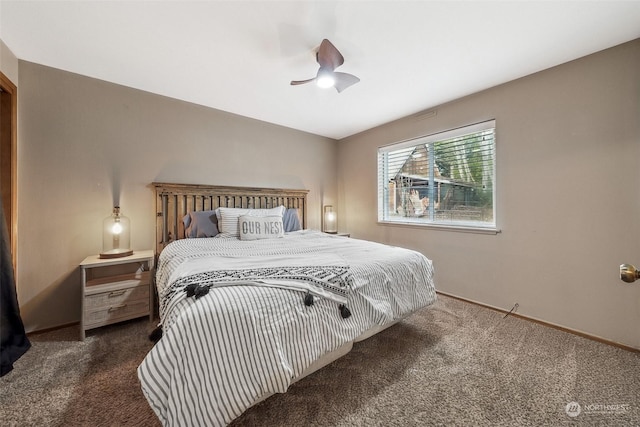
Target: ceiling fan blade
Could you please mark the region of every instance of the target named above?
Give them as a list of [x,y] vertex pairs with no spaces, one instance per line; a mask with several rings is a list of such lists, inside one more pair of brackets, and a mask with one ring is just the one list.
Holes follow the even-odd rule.
[[344,63],[344,58],[334,45],[327,39],[323,39],[320,45],[319,49],[317,53],[317,62],[320,64],[321,68],[327,68],[331,70],[335,70],[338,67]]
[[335,82],[334,86],[339,93],[347,88],[360,81],[359,77],[346,73],[338,72],[334,72]]
[[291,81],[290,84],[293,85],[299,85],[308,83],[313,81],[317,79],[315,77],[310,79],[299,81]]

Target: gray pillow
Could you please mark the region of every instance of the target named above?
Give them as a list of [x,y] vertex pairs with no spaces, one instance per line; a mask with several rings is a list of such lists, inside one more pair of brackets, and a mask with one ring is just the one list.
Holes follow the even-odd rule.
[[189,213],[185,215],[182,220],[184,225],[185,230],[187,228],[188,228],[191,222],[191,216]]
[[302,229],[298,213],[298,209],[292,208],[287,208],[284,213],[283,217],[284,231],[287,232],[298,231]]
[[207,211],[197,211],[191,212],[183,218],[183,222],[185,225],[185,237],[190,238],[213,237],[219,234],[217,217],[214,210]]

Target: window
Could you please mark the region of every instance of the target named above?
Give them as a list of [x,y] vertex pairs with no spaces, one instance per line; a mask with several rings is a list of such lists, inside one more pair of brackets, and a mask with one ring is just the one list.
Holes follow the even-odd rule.
[[382,222],[424,225],[496,231],[495,210],[495,120],[477,124],[378,148],[378,220]]

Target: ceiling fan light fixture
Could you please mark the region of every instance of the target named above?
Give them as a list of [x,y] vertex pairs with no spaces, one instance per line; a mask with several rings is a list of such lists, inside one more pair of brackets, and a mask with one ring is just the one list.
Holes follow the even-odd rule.
[[360,82],[359,78],[351,74],[340,72],[335,72],[336,68],[341,66],[344,62],[344,58],[342,55],[329,40],[323,39],[316,53],[316,59],[320,67],[315,78],[304,80],[294,80],[289,83],[292,85],[299,85],[308,83],[315,81],[317,86],[323,88],[329,88],[333,87],[339,93],[354,84]]
[[316,80],[317,87],[325,88],[329,88],[334,87],[335,83],[335,78],[333,74],[328,70],[321,68],[318,73]]

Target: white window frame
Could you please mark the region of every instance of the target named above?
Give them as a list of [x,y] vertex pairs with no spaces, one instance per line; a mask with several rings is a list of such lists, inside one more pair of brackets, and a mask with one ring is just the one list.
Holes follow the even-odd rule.
[[[497,144],[495,119],[483,122],[424,136],[379,147],[377,159],[378,171],[378,224],[425,227],[457,231],[461,231],[494,234],[500,231],[497,227],[496,202],[496,150]],[[422,145],[429,145],[433,147],[434,143],[488,130],[493,130],[493,150],[492,163],[493,176],[491,181],[492,189],[492,212],[490,220],[449,220],[438,218],[434,213],[433,203],[429,205],[430,212],[428,216],[399,216],[390,214],[389,192],[390,188],[390,167],[387,153],[405,150],[409,153],[416,147]],[[434,183],[433,168],[430,167],[429,182]],[[431,185],[432,189],[436,185]]]

